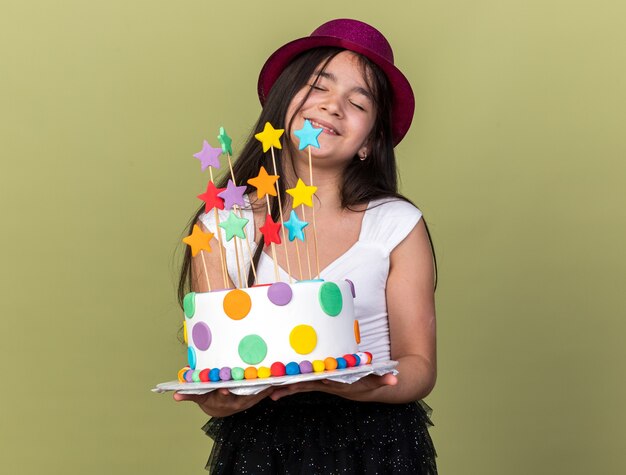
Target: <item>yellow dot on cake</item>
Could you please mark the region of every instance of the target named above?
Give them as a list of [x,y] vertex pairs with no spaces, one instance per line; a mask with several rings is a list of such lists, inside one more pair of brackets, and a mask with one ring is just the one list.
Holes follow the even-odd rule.
[[315,348],[317,344],[317,335],[313,327],[306,325],[298,325],[291,331],[289,339],[291,347],[299,354],[305,355],[311,353]]
[[224,311],[228,317],[234,320],[240,320],[247,316],[251,308],[251,300],[249,295],[241,289],[236,289],[228,292],[224,298],[223,305]]

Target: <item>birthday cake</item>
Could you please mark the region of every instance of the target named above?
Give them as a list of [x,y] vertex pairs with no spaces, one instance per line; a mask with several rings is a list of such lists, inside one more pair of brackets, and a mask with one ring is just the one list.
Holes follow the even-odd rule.
[[178,377],[181,382],[210,382],[262,378],[318,372],[368,364],[372,354],[356,352],[360,339],[358,322],[354,317],[354,289],[351,281],[329,282],[316,280],[292,283],[279,282],[242,289],[233,289],[201,293],[188,293],[184,300],[185,336],[188,347],[188,367],[182,369]]
[[[178,372],[179,382],[199,383],[246,380],[338,370],[371,364],[372,354],[358,351],[360,340],[359,326],[354,314],[355,286],[348,280],[330,283],[319,278],[319,261],[316,279],[314,274],[295,282],[279,282],[276,246],[287,240],[285,228],[289,229],[289,240],[305,241],[307,221],[300,220],[292,210],[288,221],[284,219],[277,189],[279,175],[269,175],[263,166],[258,176],[247,181],[256,189],[257,199],[266,199],[269,210],[269,196],[276,197],[281,210],[280,223],[274,222],[269,214],[259,231],[263,234],[265,246],[271,246],[277,282],[247,287],[241,276],[247,275],[247,268],[240,268],[240,262],[252,262],[251,256],[240,254],[253,248],[245,229],[249,219],[243,217],[242,209],[247,206],[244,196],[247,186],[237,186],[231,162],[231,140],[221,127],[219,138],[222,148],[213,148],[204,140],[203,150],[193,155],[201,161],[203,170],[208,168],[211,176],[206,192],[198,197],[206,203],[205,214],[213,213],[215,218],[215,233],[205,232],[195,224],[192,234],[182,240],[191,247],[191,255],[200,257],[204,271],[204,281],[209,291],[200,293],[190,292],[183,298],[184,316],[184,338],[187,345],[188,364]],[[210,241],[216,236],[219,240],[220,263],[226,285],[227,266],[224,254],[224,241],[234,250],[236,266],[236,288],[212,291],[203,252],[212,252]],[[293,197],[292,208],[301,206],[303,215],[305,206],[312,207],[311,197],[316,190],[311,169],[308,186],[299,178],[296,187],[284,191]],[[263,144],[263,151],[282,147],[278,139],[283,132],[266,123],[264,131],[254,136]],[[227,155],[231,172],[226,188],[217,188],[213,182],[213,169],[220,166],[218,158],[223,153]],[[315,129],[307,119],[303,129],[295,132],[300,140],[300,149],[319,145],[316,138],[323,129]],[[311,263],[307,252],[307,262],[310,273]],[[313,233],[315,233],[315,217],[313,213]]]

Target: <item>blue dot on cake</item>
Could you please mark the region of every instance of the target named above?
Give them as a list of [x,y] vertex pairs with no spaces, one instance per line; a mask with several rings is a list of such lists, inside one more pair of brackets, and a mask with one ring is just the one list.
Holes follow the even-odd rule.
[[190,346],[188,349],[187,353],[189,365],[192,370],[195,369],[196,365],[196,355],[194,349]]

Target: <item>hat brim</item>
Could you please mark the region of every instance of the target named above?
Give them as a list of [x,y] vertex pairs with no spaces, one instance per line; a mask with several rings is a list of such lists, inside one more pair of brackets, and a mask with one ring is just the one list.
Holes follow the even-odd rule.
[[258,83],[258,93],[261,104],[263,105],[272,87],[286,66],[299,54],[308,50],[319,47],[339,47],[363,55],[379,67],[386,75],[391,85],[393,97],[392,108],[392,131],[394,147],[402,140],[410,127],[414,113],[415,101],[412,89],[408,80],[396,66],[385,58],[358,44],[341,38],[326,36],[314,36],[297,39],[286,44],[274,52],[265,63],[260,73]]

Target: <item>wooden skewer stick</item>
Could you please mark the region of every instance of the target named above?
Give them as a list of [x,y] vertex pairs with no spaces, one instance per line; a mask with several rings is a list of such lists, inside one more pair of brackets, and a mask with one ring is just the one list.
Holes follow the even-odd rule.
[[298,263],[300,280],[303,280],[303,276],[302,267],[299,249],[298,241],[297,237],[294,241],[295,247],[296,247],[297,263]]
[[[292,281],[290,265],[287,249],[287,241],[284,223],[283,211],[282,206],[279,187],[277,181],[276,185],[277,191],[277,195],[279,207],[280,218],[281,224],[283,248],[284,248],[288,275],[290,284],[293,283]],[[274,147],[271,147],[271,152],[274,171],[273,170],[274,175],[277,175],[277,171]]]
[[[320,277],[320,269],[318,248],[317,239],[316,225],[315,212],[315,207],[313,202],[312,211],[313,230],[314,252],[316,262],[317,276],[318,280]],[[311,155],[311,147],[309,144],[308,149],[309,171],[309,177],[310,181],[309,186],[313,186],[312,160]]]
[[[255,266],[253,260],[253,256],[250,243],[249,237],[246,232],[246,238],[247,248],[249,253],[250,259],[250,263],[254,278],[255,282],[257,280],[257,276]],[[232,181],[236,186],[236,182],[232,165],[231,155],[227,153],[227,157]],[[232,207],[235,209],[237,215],[241,218],[242,214],[241,209],[237,206]],[[243,256],[243,249],[242,251],[242,258]],[[246,281],[246,288],[247,286],[247,279]],[[237,239],[236,237],[233,239]]]
[[[275,280],[276,282],[280,281],[279,269],[276,254],[275,243],[271,241],[272,258],[273,258],[275,274]],[[272,216],[271,215],[271,209],[270,204],[269,197],[266,193],[266,200],[268,212],[268,215]]]
[[206,263],[203,251],[201,249],[200,253],[202,260],[204,271],[205,276],[207,283],[208,291],[210,292],[212,291],[207,269]]
[[[311,261],[310,257],[309,244],[309,239],[305,239],[305,245],[306,251],[307,261],[309,280],[313,279],[312,278]],[[303,204],[301,205],[302,211],[302,217],[303,221],[306,221],[305,209],[305,205]]]
[[[219,213],[217,207],[214,207],[214,215],[216,223],[216,232],[218,237],[220,256],[220,260],[222,272],[224,289],[228,287],[227,274],[227,266],[225,257],[224,250],[222,235],[219,225],[220,221],[219,217]],[[210,165],[209,170],[211,182],[215,183],[214,182],[213,171]]]

